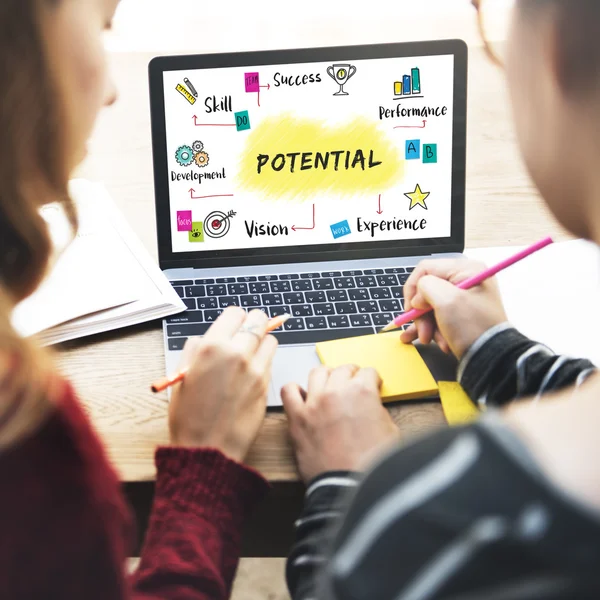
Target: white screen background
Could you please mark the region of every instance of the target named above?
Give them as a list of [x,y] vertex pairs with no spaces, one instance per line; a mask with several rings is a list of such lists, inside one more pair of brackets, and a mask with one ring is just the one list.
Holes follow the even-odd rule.
[[[454,72],[454,56],[446,55],[334,62],[347,62],[357,67],[357,73],[345,86],[348,96],[333,96],[339,87],[326,72],[333,62],[208,69],[164,73],[166,125],[173,252],[207,251],[256,248],[449,237],[451,233],[451,194]],[[403,174],[392,187],[382,191],[381,206],[383,213],[378,215],[378,194],[366,194],[359,190],[352,196],[341,196],[326,191],[313,197],[274,200],[245,189],[238,180],[239,164],[245,156],[247,138],[263,119],[292,114],[302,119],[325,121],[328,127],[341,127],[360,116],[370,120],[396,144],[404,159],[406,140],[419,139],[421,143],[421,159],[405,161]],[[226,236],[216,239],[204,235],[204,243],[190,243],[188,233],[177,230],[177,211],[192,211],[193,222],[203,221],[213,211],[227,213],[232,210],[238,214],[230,220],[230,230]],[[374,238],[367,232],[357,232],[357,217],[366,221],[427,219],[427,227],[422,230],[380,231]],[[399,81],[415,67],[419,67],[423,98],[394,101],[394,82]],[[179,166],[175,158],[176,150],[184,145],[191,146],[197,140],[201,141],[210,161],[207,167],[200,169],[194,164],[188,167]],[[447,116],[379,118],[379,106],[394,109],[399,101],[404,108],[447,107]],[[257,223],[288,226],[289,235],[249,237],[244,224],[253,220]],[[275,73],[286,75],[321,74],[321,82],[297,86],[273,86]],[[234,123],[234,113],[245,110],[249,113],[251,130],[238,132],[235,127],[197,127],[193,122],[217,124]],[[220,172],[224,169],[227,179],[195,181],[171,181],[171,173]],[[231,96],[233,112],[206,113],[205,98]],[[249,72],[260,72],[260,85],[271,85],[270,90],[261,88],[259,109],[257,94],[245,92],[244,75]],[[200,97],[192,107],[176,90],[176,85],[184,83],[184,77],[191,81]],[[427,210],[418,205],[409,211],[410,200],[403,194],[413,192],[417,184],[430,194],[426,201]],[[437,143],[437,164],[423,163],[423,144]],[[351,234],[335,239],[329,226],[346,220],[350,226]],[[234,194],[230,197],[191,199],[190,188],[195,188],[194,196]],[[315,204],[315,229],[292,231],[291,226],[311,227],[313,204]],[[423,118],[427,120],[425,129],[393,129],[398,125],[422,125]],[[323,152],[335,149],[316,146],[300,150]],[[299,149],[282,147],[282,154]],[[350,138],[346,145],[348,150],[355,149]]]

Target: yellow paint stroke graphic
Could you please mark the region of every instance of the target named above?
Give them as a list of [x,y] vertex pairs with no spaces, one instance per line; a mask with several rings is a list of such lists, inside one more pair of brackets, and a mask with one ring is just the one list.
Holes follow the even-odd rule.
[[296,115],[284,115],[264,119],[249,135],[239,171],[238,182],[243,189],[257,193],[265,198],[314,200],[315,196],[327,193],[349,196],[360,194],[377,194],[393,187],[404,179],[404,162],[398,148],[376,124],[363,117],[332,127],[319,120],[299,119]]

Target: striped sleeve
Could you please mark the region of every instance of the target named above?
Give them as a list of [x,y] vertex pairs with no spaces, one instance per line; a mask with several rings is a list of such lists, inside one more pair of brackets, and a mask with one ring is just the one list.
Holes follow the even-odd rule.
[[515,399],[527,397],[539,398],[545,393],[562,389],[570,386],[582,384],[596,369],[590,361],[557,355],[544,345],[535,342],[520,333],[509,324],[504,323],[489,330],[478,339],[461,360],[458,371],[458,379],[469,396],[482,408],[488,406],[501,406]]
[[[312,543],[317,560],[311,572],[301,571],[292,563],[287,565],[294,584],[290,589],[294,600],[479,600],[483,598],[498,600],[564,600],[597,598],[600,588],[596,574],[600,553],[597,542],[600,531],[600,515],[580,509],[555,490],[536,469],[534,461],[516,435],[502,443],[498,441],[504,434],[490,434],[489,427],[478,424],[465,428],[448,429],[387,456],[366,477],[349,499],[349,505],[338,528]],[[511,447],[511,452],[506,451],[504,443]]]
[[296,533],[296,543],[288,559],[286,570],[286,577],[291,596],[295,599],[308,599],[314,597],[314,586],[315,574],[324,563],[326,554],[330,547],[325,542],[332,537],[331,533],[341,520],[342,510],[346,505],[348,496],[358,487],[358,474],[347,472],[328,472],[314,479],[307,488],[303,513],[295,523]]

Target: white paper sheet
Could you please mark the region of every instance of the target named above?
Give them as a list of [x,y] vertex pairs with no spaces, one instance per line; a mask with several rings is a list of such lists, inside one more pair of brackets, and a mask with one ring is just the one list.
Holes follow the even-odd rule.
[[24,337],[39,334],[42,343],[56,343],[184,311],[185,306],[118,210],[103,186],[83,180],[76,180],[71,183],[70,191],[78,209],[80,225],[76,239],[69,244],[69,230],[62,211],[51,205],[41,212],[49,224],[54,243],[57,248],[64,248],[45,281],[35,293],[16,307],[11,318],[14,326]]
[[[600,346],[596,338],[600,321],[597,310],[600,306],[600,251],[596,245],[582,240],[576,240],[552,245],[500,273],[498,277],[503,299],[509,320],[524,334],[537,341],[544,343],[557,353],[589,359],[600,366]],[[518,252],[523,247],[498,247],[496,248],[468,249],[464,252],[469,257],[484,261],[489,267]]]
[[[132,267],[132,255],[118,233],[111,225],[107,212],[103,211],[95,195],[86,196],[79,194],[75,197],[79,211],[80,227],[76,238],[62,252],[44,282],[34,294],[18,305],[13,314],[13,324],[22,336],[30,336],[75,318],[135,301],[142,296],[128,276],[128,272]],[[56,248],[64,247],[68,233],[62,211],[49,208],[42,212],[49,223]]]

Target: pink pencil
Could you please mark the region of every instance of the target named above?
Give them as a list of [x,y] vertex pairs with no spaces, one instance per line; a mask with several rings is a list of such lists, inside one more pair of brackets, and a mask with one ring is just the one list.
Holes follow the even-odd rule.
[[[461,289],[467,290],[480,284],[498,273],[540,250],[553,243],[552,238],[548,237],[523,250],[522,251],[492,267],[485,270],[479,274],[461,282],[456,286]],[[426,310],[413,309],[399,315],[378,333],[387,332],[406,324],[428,313],[432,309]]]

